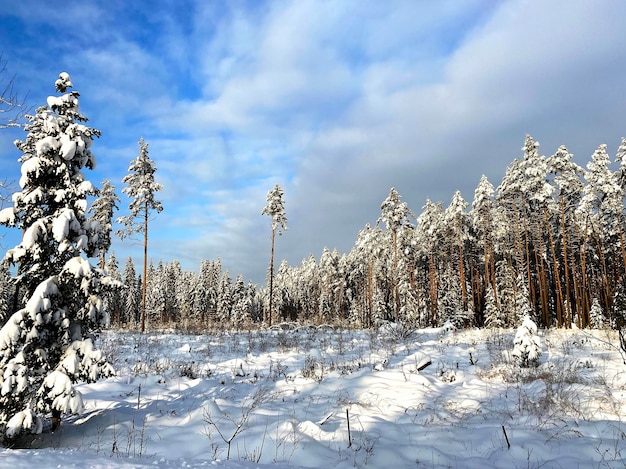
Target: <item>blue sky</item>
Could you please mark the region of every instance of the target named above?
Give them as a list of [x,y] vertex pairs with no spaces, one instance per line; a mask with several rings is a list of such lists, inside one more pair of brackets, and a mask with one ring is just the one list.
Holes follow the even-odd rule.
[[[178,259],[185,269],[197,271],[201,260],[221,258],[225,269],[262,284],[269,260],[270,219],[261,215],[267,191],[278,183],[283,187],[289,230],[277,240],[276,256],[295,266],[312,253],[318,259],[324,247],[347,252],[366,223],[375,223],[391,187],[395,187],[414,212],[419,213],[427,198],[447,205],[457,188],[470,203],[482,173],[497,187],[509,163],[519,156],[526,132],[541,142],[541,153],[550,155],[563,143],[583,166],[599,143],[607,143],[613,155],[626,131],[626,36],[623,32],[625,1],[468,0],[464,1],[293,0],[289,1],[80,1],[4,0],[0,5],[0,50],[18,90],[34,107],[44,104],[60,71],[68,71],[81,97],[81,109],[103,136],[92,146],[99,166],[86,174],[94,184],[109,178],[121,194],[121,181],[143,135],[156,163],[164,211],[151,222],[149,252],[152,261]],[[19,153],[11,142],[24,132],[1,130],[0,135],[0,177],[16,181],[19,177]],[[128,255],[141,262],[141,244],[115,239],[113,247],[122,267]],[[15,234],[7,233],[1,244],[13,247]],[[119,215],[124,215],[129,201],[123,196]]]

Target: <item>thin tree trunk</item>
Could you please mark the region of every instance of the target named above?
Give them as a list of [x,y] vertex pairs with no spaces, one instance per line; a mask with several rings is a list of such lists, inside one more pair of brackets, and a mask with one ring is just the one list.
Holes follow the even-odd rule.
[[560,277],[560,271],[556,254],[556,251],[549,220],[548,212],[546,207],[544,207],[544,213],[548,232],[551,251],[553,259],[554,276],[557,296],[557,321],[558,327],[563,327],[563,294],[561,286]]
[[429,256],[429,283],[430,289],[431,311],[431,320],[433,325],[436,325],[437,313],[437,286],[435,264],[434,258],[432,252]]
[[273,305],[273,283],[274,261],[274,257],[275,235],[275,229],[272,229],[271,240],[271,247],[270,270],[270,281],[269,304],[269,313],[268,324],[271,328],[272,323]]
[[569,267],[567,235],[565,224],[565,207],[563,194],[561,197],[561,224],[563,251],[564,274],[565,290],[565,294],[566,302],[564,303],[565,309],[564,314],[566,319],[565,324],[566,327],[571,328],[573,315],[571,309],[571,297],[569,273]]
[[144,223],[144,246],[143,269],[143,274],[142,297],[142,308],[141,329],[141,333],[145,332],[146,318],[147,275],[147,257],[148,235],[148,207],[146,202],[145,210]]
[[462,233],[462,229],[461,218],[457,217],[457,225],[459,240],[458,238],[459,246],[459,275],[461,284],[462,294],[462,303],[464,311],[467,311],[468,306],[467,295],[467,287],[465,278],[464,263],[463,240]]

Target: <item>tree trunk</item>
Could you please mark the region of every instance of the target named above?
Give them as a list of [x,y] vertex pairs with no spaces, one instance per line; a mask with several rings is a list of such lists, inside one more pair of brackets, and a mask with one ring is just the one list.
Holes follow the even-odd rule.
[[275,235],[275,229],[272,229],[271,240],[271,247],[270,270],[270,281],[269,304],[269,311],[268,324],[271,328],[272,323],[273,305],[273,283],[274,261],[274,257]]
[[146,311],[147,277],[147,257],[148,235],[148,207],[146,202],[145,210],[144,223],[144,245],[143,268],[143,274],[142,297],[142,306],[141,329],[141,333],[145,332],[146,318]]

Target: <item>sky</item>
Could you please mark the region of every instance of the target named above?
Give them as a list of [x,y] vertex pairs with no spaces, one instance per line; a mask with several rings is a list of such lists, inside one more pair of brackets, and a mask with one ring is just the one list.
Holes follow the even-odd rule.
[[[317,260],[325,247],[347,253],[352,247],[360,230],[380,217],[380,206],[393,186],[417,215],[428,199],[447,205],[457,189],[469,203],[483,173],[497,187],[510,163],[520,156],[526,133],[540,142],[540,152],[548,157],[564,143],[583,167],[597,146],[605,142],[612,158],[626,132],[626,36],[623,32],[626,3],[620,0],[465,0],[397,0],[155,1],[151,2],[6,0],[0,3],[0,52],[8,70],[0,76],[1,84],[14,77],[16,91],[35,107],[45,104],[60,71],[68,72],[80,96],[81,110],[102,134],[92,147],[99,166],[85,175],[95,184],[109,178],[122,197],[118,216],[127,215],[128,199],[121,191],[130,161],[138,156],[138,139],[145,138],[163,190],[157,195],[165,209],[150,221],[149,260],[180,261],[184,269],[198,272],[201,260],[220,258],[225,271],[263,285],[270,258],[271,219],[262,213],[268,191],[278,184],[283,188],[288,229],[276,242],[276,266],[283,258],[295,267],[312,254]],[[22,130],[0,130],[0,179],[18,182],[20,153],[11,142],[26,135]],[[112,248],[122,268],[129,255],[140,266],[143,253],[141,241],[114,239]],[[17,245],[17,233],[3,231],[2,248]]]

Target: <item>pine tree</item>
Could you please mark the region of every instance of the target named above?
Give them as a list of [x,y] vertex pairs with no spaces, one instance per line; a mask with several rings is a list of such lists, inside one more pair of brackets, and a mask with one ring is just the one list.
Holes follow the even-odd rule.
[[604,312],[597,298],[593,298],[592,305],[589,314],[590,320],[590,324],[591,328],[596,329],[603,329],[605,325],[605,319]]
[[485,327],[490,328],[501,328],[505,326],[505,322],[503,317],[502,312],[498,306],[495,302],[495,300],[492,286],[489,283],[485,296],[485,311],[484,316],[485,318],[484,323]]
[[135,326],[137,325],[140,318],[140,305],[141,293],[138,287],[141,284],[138,280],[136,272],[132,258],[128,256],[123,273],[123,283],[124,287],[123,296],[122,323]]
[[[559,240],[561,247],[561,260],[563,267],[564,298],[563,303],[564,325],[570,327],[576,312],[582,310],[582,299],[584,293],[576,290],[577,282],[572,274],[579,268],[572,260],[572,256],[576,254],[574,250],[576,235],[576,229],[575,210],[580,201],[584,185],[579,176],[583,173],[582,168],[572,161],[572,155],[565,146],[560,146],[556,153],[548,159],[549,171],[554,175],[553,182],[557,189],[554,193],[558,196],[559,215],[558,232],[560,232]],[[575,301],[573,310],[571,302],[573,297]],[[558,279],[558,270],[556,274]]]
[[388,196],[381,205],[381,215],[377,223],[383,221],[386,225],[386,229],[391,232],[393,257],[391,275],[392,286],[394,302],[394,319],[398,321],[398,316],[400,307],[398,273],[398,251],[397,247],[398,233],[399,229],[406,226],[413,227],[409,220],[409,216],[415,218],[415,214],[409,209],[407,203],[400,201],[401,197],[398,193],[396,189],[392,187]]
[[[157,169],[153,160],[148,157],[148,145],[142,137],[139,142],[139,156],[131,162],[128,169],[129,173],[121,181],[128,185],[121,191],[132,199],[129,207],[130,215],[118,218],[118,223],[125,225],[124,229],[118,231],[118,235],[123,238],[138,233],[142,233],[144,250],[143,265],[143,278],[147,278],[148,227],[151,212],[155,211],[159,214],[163,209],[162,203],[155,199],[155,192],[162,190],[162,185],[155,181],[154,174]],[[142,292],[142,308],[141,331],[145,332],[147,285],[144,281]]]
[[[123,292],[121,288],[117,288],[105,294],[105,306],[112,319],[112,323],[119,326],[123,309]],[[118,285],[123,285],[121,273],[119,271],[119,264],[113,251],[111,253],[106,263],[106,269],[107,275],[120,284]]]
[[99,224],[86,217],[87,197],[95,195],[96,189],[83,175],[82,170],[95,168],[95,158],[90,149],[94,137],[98,137],[100,132],[83,124],[88,119],[79,112],[77,91],[66,92],[72,85],[69,74],[62,72],[55,84],[57,91],[64,94],[47,98],[48,106],[38,108],[35,115],[28,116],[27,138],[15,144],[22,153],[20,186],[22,190],[13,194],[13,206],[0,211],[0,223],[24,230],[21,244],[6,252],[5,261],[18,266],[20,274],[15,281],[27,300],[24,307],[13,313],[0,332],[0,414],[0,434],[5,438],[15,437],[26,431],[39,432],[42,427],[42,417],[52,412],[56,418],[63,413],[79,413],[83,407],[81,395],[73,386],[80,381],[92,382],[113,372],[93,343],[92,332],[108,322],[102,299],[108,279],[103,272],[92,267],[86,257],[98,257],[101,246],[98,241],[100,235]]
[[275,235],[277,231],[280,236],[282,233],[281,228],[287,231],[287,219],[285,213],[283,196],[284,192],[277,183],[274,188],[267,193],[267,204],[263,209],[261,214],[270,216],[272,220],[271,241],[271,254],[269,270],[269,311],[268,320],[270,327],[272,322],[273,306],[273,290],[274,268],[274,255]]
[[472,224],[477,236],[477,245],[481,247],[483,251],[482,266],[483,275],[482,288],[483,292],[487,290],[487,285],[491,286],[492,298],[495,306],[498,306],[498,294],[496,286],[495,267],[495,260],[493,234],[493,204],[494,188],[492,184],[488,181],[487,177],[483,175],[475,191],[470,215],[472,220]]
[[430,312],[429,322],[433,325],[440,323],[437,317],[439,295],[439,283],[440,281],[437,269],[438,259],[441,255],[440,249],[444,211],[441,203],[437,203],[427,200],[417,220],[416,237],[417,245],[421,252],[422,257],[427,266],[428,274],[428,304]]
[[216,315],[221,327],[227,327],[230,323],[233,304],[233,289],[230,274],[226,271],[222,276],[219,287],[217,302],[217,310]]
[[98,242],[101,253],[100,268],[105,269],[105,254],[108,250],[111,244],[111,237],[113,213],[119,208],[117,204],[120,200],[115,192],[115,188],[108,179],[102,180],[102,186],[99,192],[99,196],[91,206],[90,211],[93,215],[92,218],[100,224],[100,235]]

